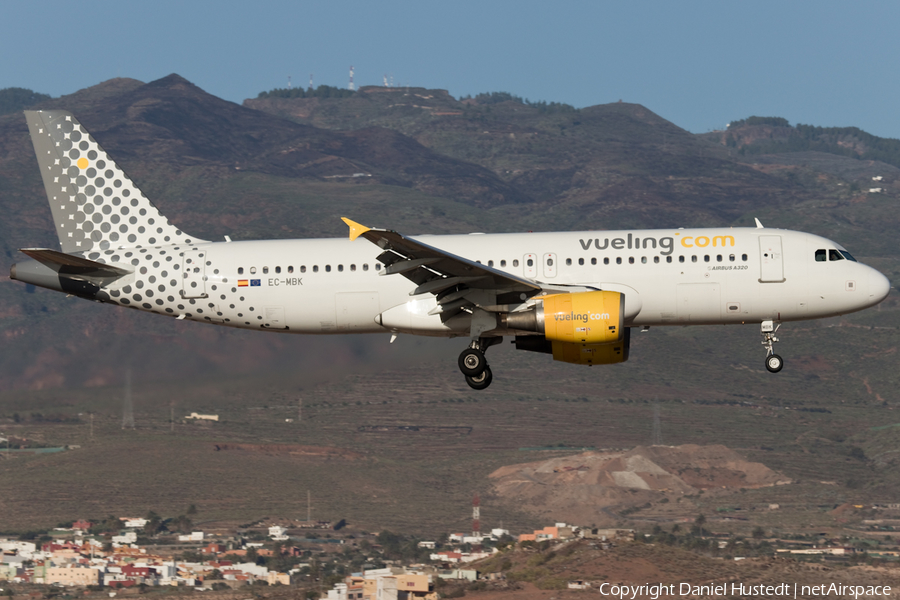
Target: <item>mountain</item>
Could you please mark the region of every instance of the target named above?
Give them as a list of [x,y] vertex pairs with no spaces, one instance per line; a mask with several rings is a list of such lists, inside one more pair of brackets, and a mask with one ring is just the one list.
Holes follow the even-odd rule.
[[548,110],[513,100],[481,104],[473,100],[456,101],[445,90],[364,87],[350,98],[261,98],[244,101],[244,105],[300,122],[336,130],[376,125],[395,129],[437,152],[489,168],[532,202],[511,215],[545,228],[600,227],[665,227],[680,222],[685,214],[692,214],[692,225],[733,223],[751,208],[777,205],[792,197],[803,197],[803,191],[732,160],[724,149],[703,141],[639,105],[623,103],[594,106],[579,110]]
[[[772,526],[801,522],[817,528],[833,521],[815,507],[844,502],[894,501],[900,482],[893,460],[897,428],[878,429],[897,420],[896,334],[900,326],[900,304],[895,294],[873,310],[838,319],[788,324],[780,330],[787,366],[776,378],[763,371],[757,327],[658,328],[633,336],[631,359],[625,364],[587,370],[511,349],[507,343],[492,350],[492,365],[504,373],[484,396],[473,393],[460,379],[454,359],[465,342],[389,336],[292,336],[217,328],[104,306],[10,281],[5,275],[19,248],[58,244],[23,115],[0,115],[0,431],[38,443],[82,445],[86,451],[4,461],[2,511],[24,527],[46,517],[64,521],[78,510],[140,514],[154,497],[169,510],[182,510],[187,487],[225,517],[247,522],[259,512],[289,512],[313,481],[333,515],[377,526],[443,527],[443,514],[459,514],[452,528],[464,528],[473,486],[488,489],[487,475],[499,467],[531,460],[530,447],[586,446],[616,450],[646,444],[652,431],[652,402],[661,401],[666,444],[723,444],[795,481],[796,485],[747,491],[741,505],[789,507],[769,514]],[[884,162],[812,149],[771,154],[742,153],[719,135],[693,135],[638,104],[616,103],[583,108],[535,105],[499,95],[458,100],[439,90],[367,88],[343,98],[259,98],[237,105],[212,96],[175,74],[150,83],[118,78],[35,106],[70,109],[170,220],[197,236],[211,240],[346,236],[341,216],[411,234],[717,225],[751,226],[757,216],[769,227],[801,229],[833,238],[893,279],[900,275],[898,168]],[[294,444],[344,448],[369,457],[340,468],[296,457],[214,451],[215,444]],[[133,371],[136,433],[122,429],[123,372]],[[223,415],[222,424],[205,426],[167,421],[175,408]],[[496,498],[499,518],[536,525],[534,519]],[[97,500],[96,480],[118,484],[117,492]],[[717,510],[717,505],[698,493],[689,510]],[[87,413],[96,416],[96,439],[88,438]],[[240,485],[250,475],[255,493],[252,503]],[[197,470],[172,470],[172,464],[191,464]],[[304,398],[302,427],[297,412],[298,398]],[[399,498],[417,503],[401,512]]]

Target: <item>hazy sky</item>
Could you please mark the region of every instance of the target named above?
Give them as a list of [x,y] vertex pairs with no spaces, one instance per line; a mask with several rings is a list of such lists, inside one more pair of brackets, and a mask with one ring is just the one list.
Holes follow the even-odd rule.
[[349,65],[354,65],[356,85],[381,85],[385,73],[398,85],[444,88],[456,97],[487,91],[505,91],[533,100],[561,101],[579,107],[622,100],[641,104],[685,129],[696,132],[723,128],[728,121],[752,115],[785,117],[790,121],[825,126],[855,125],[876,135],[900,138],[900,34],[900,3],[893,1],[742,2],[732,1],[530,1],[455,0],[450,2],[390,0],[375,1],[137,2],[43,0],[39,3],[4,1],[0,32],[0,87],[25,87],[57,97],[120,75],[147,82],[176,72],[213,94],[238,103],[265,90],[286,86],[288,74],[296,85],[306,86],[311,72],[316,84],[347,86]]

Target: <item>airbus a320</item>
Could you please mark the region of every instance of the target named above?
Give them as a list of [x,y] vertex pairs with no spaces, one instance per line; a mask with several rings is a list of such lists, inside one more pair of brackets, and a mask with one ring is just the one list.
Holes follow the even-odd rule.
[[720,228],[421,236],[408,237],[392,230],[369,228],[345,218],[350,238],[212,242],[196,238],[169,222],[68,111],[25,111],[61,249],[22,248],[29,258],[10,267],[12,279],[92,300],[181,319],[247,329],[306,334],[383,333],[469,338],[457,362],[469,386],[484,390],[494,378],[485,351],[509,335],[519,350],[551,354],[554,360],[583,365],[620,364],[628,359],[631,327],[759,323],[766,353],[765,366],[772,373],[780,371],[785,361],[773,350],[780,323],[842,315],[876,305],[888,295],[891,284],[879,271],[857,262],[843,246],[814,234],[766,228]]

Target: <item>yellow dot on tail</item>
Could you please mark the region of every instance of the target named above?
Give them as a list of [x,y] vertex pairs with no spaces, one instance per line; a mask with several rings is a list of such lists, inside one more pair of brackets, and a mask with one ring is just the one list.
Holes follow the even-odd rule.
[[85,157],[81,157],[76,163],[79,168],[83,170],[87,168],[89,163],[88,159],[85,158]]

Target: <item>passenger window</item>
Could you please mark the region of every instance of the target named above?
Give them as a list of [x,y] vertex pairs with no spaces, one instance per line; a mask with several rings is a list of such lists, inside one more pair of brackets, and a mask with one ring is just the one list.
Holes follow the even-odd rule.
[[506,267],[506,261],[505,259],[500,261],[500,267]]
[[287,269],[288,274],[289,273],[293,273],[294,271],[294,270],[293,266],[289,266]]
[[647,264],[647,257],[642,257],[641,260],[642,264]]
[[836,261],[843,260],[843,256],[835,249],[829,249],[829,261]]
[[597,264],[597,260],[594,256],[594,258],[591,258],[591,265],[595,265]]
[[275,272],[276,274],[281,273],[281,268],[280,266],[276,266],[275,268]]
[[672,263],[673,261],[673,260],[672,256],[667,256],[666,258],[666,262],[668,263]]
[[514,268],[519,266],[519,262],[518,259],[514,259],[512,264]]
[[495,266],[494,265],[493,259],[488,261],[488,266],[491,267]]
[[239,276],[240,275],[244,273],[244,271],[243,267],[239,267],[237,272],[238,272]]
[[316,271],[317,273],[319,269],[317,265],[314,265],[312,269],[315,274]]
[[817,249],[815,252],[815,261],[818,262],[825,262],[827,259],[826,254],[826,250],[824,249]]
[[567,266],[571,266],[572,264],[572,260],[569,258],[566,259],[566,264]]
[[355,264],[351,264],[350,266],[350,270],[351,272],[355,272],[356,270],[356,266]]
[[585,263],[583,258],[579,258],[578,262],[579,266],[583,266]]
[[325,271],[327,272],[331,272],[331,265],[326,265],[325,267]]
[[250,270],[250,274],[255,274],[256,272],[256,267],[251,267]]
[[306,271],[306,266],[304,265],[303,264],[300,268],[300,272],[303,273],[307,272]]
[[730,262],[734,262],[736,257],[735,256],[734,254],[730,254],[729,256],[729,260]]
[[635,262],[635,261],[634,257],[629,257],[628,262],[629,260],[629,264],[634,264]]
[[684,263],[685,261],[685,257],[683,256],[679,256],[679,261],[680,263]]
[[343,272],[343,265],[341,264],[339,264],[337,269],[339,272]]
[[547,266],[553,266],[554,262],[552,258],[548,258],[546,262]]
[[723,256],[721,255],[717,255],[717,262],[722,262],[723,260]]
[[529,258],[526,263],[528,267],[532,267],[534,266],[533,261],[534,260]]
[[748,259],[748,255],[746,254],[742,254],[742,261],[747,261]]
[[264,266],[262,270],[263,274],[268,274],[269,270],[270,269],[266,266]]
[[710,262],[710,256],[708,255],[704,255],[704,262]]
[[691,259],[693,263],[694,262],[698,262],[698,259],[697,255],[692,255]]
[[609,265],[610,263],[610,261],[608,257],[605,257],[603,260],[604,265]]
[[654,263],[657,264],[660,262],[660,258],[659,256],[655,256],[654,259]]
[[365,263],[362,265],[363,271],[368,271],[368,267],[369,268],[367,263]]
[[374,266],[374,267],[376,271],[380,271],[381,267],[381,265],[380,263],[376,263]]
[[621,257],[617,257],[616,260],[616,264],[622,264],[622,259]]

